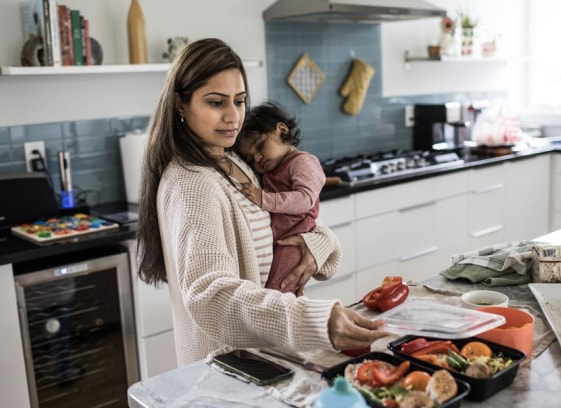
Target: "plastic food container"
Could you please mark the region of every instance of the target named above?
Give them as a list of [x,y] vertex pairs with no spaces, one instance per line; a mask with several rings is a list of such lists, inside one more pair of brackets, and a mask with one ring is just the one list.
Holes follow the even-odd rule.
[[375,317],[376,320],[382,319],[384,323],[383,330],[396,334],[405,334],[445,338],[450,340],[471,337],[504,324],[506,320],[504,316],[433,302],[417,300],[406,302]]
[[[470,391],[466,398],[470,400],[479,401],[485,400],[511,384],[514,380],[518,371],[520,363],[524,360],[525,354],[521,351],[476,337],[454,340],[452,341],[460,349],[466,344],[471,341],[480,341],[488,345],[494,353],[502,353],[504,356],[512,358],[514,362],[510,367],[496,373],[492,376],[487,378],[476,378],[468,376],[455,370],[449,369],[450,373],[457,379],[465,382],[470,385]],[[417,359],[400,351],[401,345],[419,337],[420,336],[404,336],[393,341],[388,344],[388,348],[397,356],[408,359],[425,367],[435,369],[440,367]],[[446,338],[436,338],[424,337],[428,340],[449,340]]]
[[[343,362],[327,369],[322,373],[322,377],[332,386],[336,377],[344,376],[345,367],[349,364],[355,364],[363,362],[365,360],[381,360],[394,365],[399,365],[406,359],[401,357],[381,352],[374,352]],[[456,396],[439,406],[439,408],[457,408],[461,406],[462,399],[466,397],[470,390],[470,386],[464,381],[456,378],[458,389]],[[419,370],[431,374],[438,369],[441,367],[434,368],[425,366],[418,364],[415,361],[411,361],[409,372]],[[383,408],[382,404],[367,400],[366,402],[370,407]]]

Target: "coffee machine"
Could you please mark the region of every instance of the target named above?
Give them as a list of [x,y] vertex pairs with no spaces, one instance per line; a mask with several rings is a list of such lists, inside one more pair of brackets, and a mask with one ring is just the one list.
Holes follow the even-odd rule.
[[414,105],[413,148],[413,149],[426,151],[439,150],[459,152],[467,147],[471,138],[471,121],[465,120],[462,105],[458,102],[449,102],[437,104],[418,104]]

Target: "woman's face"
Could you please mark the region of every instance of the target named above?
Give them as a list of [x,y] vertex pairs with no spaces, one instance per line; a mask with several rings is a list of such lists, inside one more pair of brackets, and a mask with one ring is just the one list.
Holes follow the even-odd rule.
[[242,75],[238,69],[230,69],[216,74],[208,80],[207,84],[195,91],[190,102],[182,104],[182,111],[189,126],[206,144],[213,155],[222,157],[225,148],[229,148],[233,145],[245,119],[246,103],[247,94]]

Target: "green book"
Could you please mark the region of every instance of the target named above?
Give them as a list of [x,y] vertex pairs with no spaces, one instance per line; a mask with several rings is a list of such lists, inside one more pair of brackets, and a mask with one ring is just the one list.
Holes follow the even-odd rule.
[[80,11],[78,10],[71,9],[70,14],[72,34],[73,51],[74,61],[74,65],[84,65],[84,52],[83,48],[82,27]]

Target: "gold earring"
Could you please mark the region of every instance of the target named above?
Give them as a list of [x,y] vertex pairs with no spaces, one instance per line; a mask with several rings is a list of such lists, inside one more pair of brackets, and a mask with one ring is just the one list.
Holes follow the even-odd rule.
[[185,122],[185,118],[184,118],[183,114],[180,113],[180,120],[183,124]]

